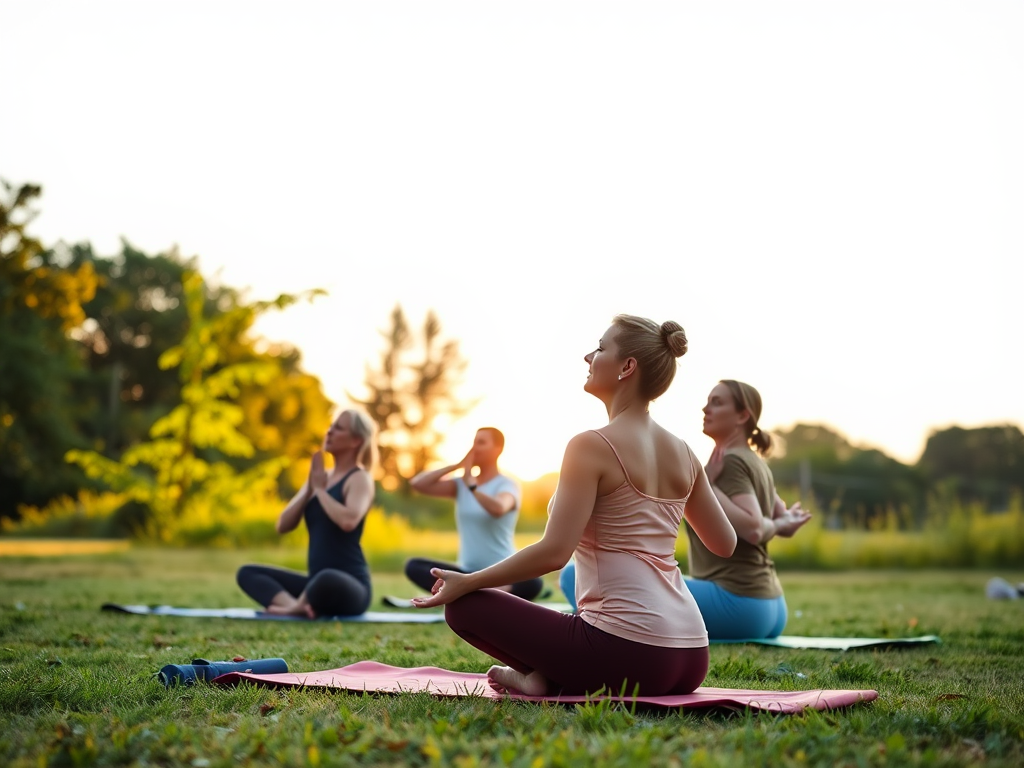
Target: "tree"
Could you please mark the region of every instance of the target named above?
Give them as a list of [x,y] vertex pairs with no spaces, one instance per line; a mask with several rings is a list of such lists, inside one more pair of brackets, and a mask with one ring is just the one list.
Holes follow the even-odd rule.
[[963,502],[980,502],[991,508],[1006,509],[1013,494],[1024,493],[1024,433],[1015,425],[1006,424],[970,429],[956,427],[935,431],[929,437],[918,465],[934,485],[944,484]]
[[364,406],[379,428],[380,466],[378,474],[384,488],[408,493],[408,479],[437,461],[445,424],[461,418],[475,406],[475,402],[464,402],[456,394],[467,364],[460,354],[458,341],[443,340],[440,321],[432,310],[428,311],[419,338],[413,336],[400,304],[391,311],[389,327],[381,333],[385,343],[378,368],[367,367],[364,385],[369,395],[361,399],[347,392],[351,400]]
[[[283,309],[299,298],[285,293],[272,301],[237,306],[209,317],[205,310],[205,284],[197,273],[189,273],[183,283],[183,296],[189,327],[182,343],[165,351],[158,362],[163,369],[177,368],[180,387],[180,403],[150,428],[150,440],[129,447],[117,462],[94,451],[69,450],[67,459],[129,500],[146,508],[145,533],[156,538],[168,539],[175,527],[186,521],[209,521],[213,515],[228,517],[238,510],[277,496],[277,477],[290,460],[278,455],[239,472],[227,459],[252,457],[257,453],[251,441],[238,429],[244,420],[244,410],[235,402],[244,386],[267,386],[281,371],[271,362],[258,360],[225,364],[223,340],[238,338],[238,329],[250,327],[254,317],[272,308]],[[323,292],[307,292],[309,299]]]
[[91,299],[97,287],[97,277],[89,264],[71,270],[63,254],[49,250],[25,231],[36,213],[29,206],[42,193],[39,185],[27,184],[16,187],[0,179],[0,393],[0,517],[15,517],[20,504],[43,504],[56,495],[75,491],[86,481],[80,471],[64,464],[61,458],[68,447],[87,445],[81,425],[88,417],[75,391],[87,376],[77,345],[68,337],[68,332],[84,320],[83,304]]
[[903,513],[903,524],[918,521],[924,510],[925,488],[920,472],[877,450],[853,446],[842,435],[823,425],[798,424],[787,431],[778,431],[785,447],[784,455],[769,459],[777,486],[804,486],[803,490],[811,492],[819,509],[825,510],[846,525],[864,525],[879,521],[892,512]]
[[[116,458],[128,447],[146,439],[153,423],[179,405],[180,387],[177,370],[163,368],[157,363],[167,350],[182,343],[190,325],[184,297],[184,276],[197,269],[196,258],[183,259],[176,250],[149,256],[123,241],[121,252],[111,258],[97,257],[87,243],[70,247],[74,263],[91,263],[103,282],[94,299],[85,306],[87,319],[74,333],[87,350],[86,358],[92,375],[89,395],[95,416],[90,426],[93,441],[107,457]],[[255,447],[255,457],[227,457],[241,472],[255,461],[283,455],[291,459],[283,485],[285,495],[290,496],[305,479],[306,468],[299,459],[308,456],[319,442],[330,419],[330,401],[324,396],[319,379],[300,370],[301,354],[290,345],[255,342],[249,333],[258,314],[235,288],[205,283],[203,312],[208,318],[230,314],[232,321],[219,324],[215,342],[220,350],[222,364],[260,362],[274,366],[278,373],[262,385],[241,383],[236,401],[245,416],[237,428]]]

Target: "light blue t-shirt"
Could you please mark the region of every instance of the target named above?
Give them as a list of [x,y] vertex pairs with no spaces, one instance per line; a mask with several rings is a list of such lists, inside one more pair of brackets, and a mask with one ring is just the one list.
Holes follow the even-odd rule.
[[469,490],[461,478],[456,479],[456,523],[459,534],[459,565],[467,571],[479,571],[496,563],[515,553],[514,533],[521,502],[521,493],[517,483],[511,479],[500,474],[488,481],[478,485],[478,491],[493,497],[505,492],[511,493],[515,499],[515,508],[502,516],[497,518],[488,513]]

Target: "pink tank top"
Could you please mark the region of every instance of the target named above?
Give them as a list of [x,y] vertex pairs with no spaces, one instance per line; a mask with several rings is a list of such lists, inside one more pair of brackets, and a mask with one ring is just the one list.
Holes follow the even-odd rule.
[[597,498],[593,512],[575,552],[577,601],[581,618],[593,626],[618,637],[658,647],[691,648],[708,646],[708,634],[697,604],[686,587],[675,557],[675,547],[687,498],[674,500],[656,498],[640,492],[633,484],[614,446],[602,433],[596,432],[608,443],[625,474],[625,482],[611,493]]

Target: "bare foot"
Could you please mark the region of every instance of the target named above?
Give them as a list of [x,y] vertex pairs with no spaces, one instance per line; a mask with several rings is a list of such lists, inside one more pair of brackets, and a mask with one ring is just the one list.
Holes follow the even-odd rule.
[[291,607],[279,605],[272,603],[266,607],[265,612],[274,615],[292,615],[293,612]]
[[290,606],[284,606],[271,603],[266,609],[266,613],[274,615],[289,616],[297,616],[303,618],[316,618],[315,614],[309,605],[296,602]]
[[520,693],[531,696],[542,696],[547,693],[548,685],[546,678],[539,672],[535,671],[525,675],[509,667],[495,665],[488,670],[487,676],[491,686],[500,692],[507,692]]

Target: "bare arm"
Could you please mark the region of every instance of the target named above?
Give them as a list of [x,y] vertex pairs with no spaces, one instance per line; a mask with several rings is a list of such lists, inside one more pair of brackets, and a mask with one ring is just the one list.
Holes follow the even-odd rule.
[[688,523],[709,551],[721,557],[730,557],[735,549],[737,538],[736,530],[716,495],[703,469],[698,463],[698,470],[694,482],[694,486],[684,510],[684,515]]
[[347,532],[354,530],[359,523],[369,510],[373,500],[374,492],[373,481],[369,473],[364,470],[354,473],[346,483],[344,491],[345,504],[343,504],[329,495],[325,486],[315,489],[314,494],[321,504],[326,514],[338,527]]
[[460,467],[461,463],[447,466],[439,469],[420,472],[410,480],[410,486],[417,492],[437,497],[452,498],[456,497],[456,484],[454,479],[442,479]]
[[738,537],[751,544],[757,544],[765,542],[775,535],[774,526],[772,520],[762,515],[756,496],[752,494],[738,494],[731,496],[726,495],[720,488],[714,487],[714,493],[730,522],[734,528]]
[[740,537],[752,544],[765,544],[776,536],[790,537],[803,525],[810,520],[811,515],[802,509],[798,501],[790,510],[783,505],[780,513],[777,508],[781,500],[776,496],[777,503],[773,510],[773,517],[769,518],[761,514],[756,497],[751,494],[738,494],[731,497],[727,496],[720,489],[714,488],[715,494]]
[[464,574],[436,569],[443,584],[431,597],[414,599],[416,607],[428,607],[445,604],[469,592],[490,587],[498,587],[541,576],[564,566],[577,546],[594,508],[600,477],[598,451],[607,450],[596,435],[584,433],[573,438],[566,448],[560,472],[559,481],[544,534],[541,540],[517,552],[493,566],[470,574]]
[[312,492],[308,478],[300,489],[292,498],[277,520],[275,527],[279,534],[288,533],[297,527],[302,517],[305,506],[312,497]]
[[491,496],[478,490],[472,492],[476,499],[488,514],[498,519],[516,508],[516,500],[514,495],[509,492],[500,492],[495,496]]
[[772,518],[777,518],[785,514],[787,510],[785,503],[776,492],[774,498],[774,502],[772,512]]

